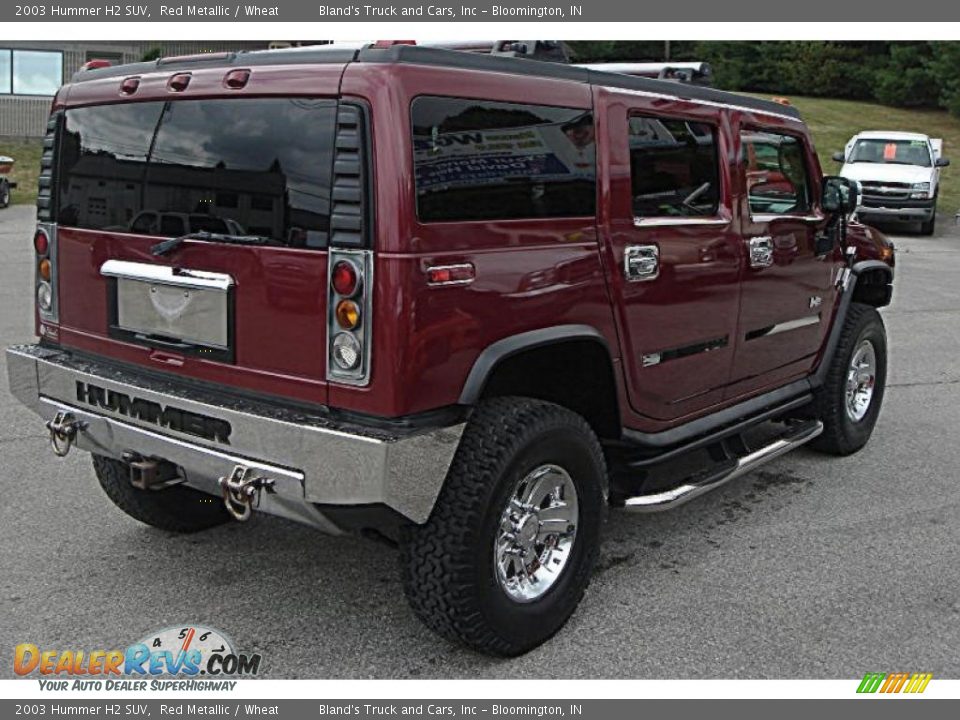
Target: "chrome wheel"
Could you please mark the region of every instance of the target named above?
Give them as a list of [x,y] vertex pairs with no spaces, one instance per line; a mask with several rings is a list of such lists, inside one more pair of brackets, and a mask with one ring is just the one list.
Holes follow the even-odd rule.
[[540,598],[557,582],[569,560],[574,546],[579,518],[578,496],[570,475],[558,465],[546,464],[538,467],[523,478],[515,487],[501,516],[494,549],[495,570],[500,585],[509,598],[517,602],[531,602]]
[[845,406],[848,417],[855,422],[861,421],[866,415],[870,407],[876,383],[877,369],[876,351],[872,342],[865,339],[857,348],[853,355],[848,369],[845,398]]

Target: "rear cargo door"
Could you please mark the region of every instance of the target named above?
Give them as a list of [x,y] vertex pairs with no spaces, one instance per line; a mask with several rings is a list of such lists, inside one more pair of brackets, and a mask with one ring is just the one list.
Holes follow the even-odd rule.
[[[330,239],[331,191],[339,103],[334,98],[246,97],[240,98],[185,99],[77,107],[66,110],[59,142],[58,222],[61,343],[120,360],[258,392],[285,395],[312,402],[326,402],[327,247]],[[184,240],[163,253],[157,247],[163,240],[206,232],[211,236]]]

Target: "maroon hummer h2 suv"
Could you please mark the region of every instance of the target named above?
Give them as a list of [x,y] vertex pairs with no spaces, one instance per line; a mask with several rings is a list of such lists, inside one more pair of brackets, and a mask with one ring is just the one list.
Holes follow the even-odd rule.
[[363,533],[398,545],[403,586],[413,610],[431,629],[485,652],[510,656],[536,647],[563,626],[588,586],[608,506],[641,513],[668,510],[803,444],[839,456],[864,447],[880,412],[886,372],[886,333],[877,309],[891,302],[894,250],[882,235],[852,219],[859,189],[843,178],[823,178],[806,126],[790,106],[698,87],[518,58],[479,55],[405,45],[198,55],[82,71],[55,97],[44,146],[34,246],[37,344],[6,351],[12,392],[46,421],[54,451],[89,450],[100,485],[119,508],[142,522],[178,533],[197,531],[259,511],[290,518],[330,533]]

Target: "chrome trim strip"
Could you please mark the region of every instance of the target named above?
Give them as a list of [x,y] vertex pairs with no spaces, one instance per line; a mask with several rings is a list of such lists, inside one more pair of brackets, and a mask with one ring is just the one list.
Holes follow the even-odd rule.
[[750,214],[751,221],[758,223],[767,223],[780,220],[791,220],[810,223],[819,222],[826,220],[826,216],[810,215],[798,215],[786,214],[764,213],[758,214]]
[[225,292],[235,284],[233,278],[226,274],[127,261],[111,259],[103,263],[100,270],[102,276],[174,286],[195,288]]
[[801,119],[790,115],[732,104],[699,99],[687,99],[674,95],[629,89],[613,86],[602,85],[601,88],[608,91],[633,95],[643,97],[681,102],[692,102],[696,104],[736,110],[753,114],[759,114],[771,117],[777,117],[798,123],[802,123]]
[[821,314],[817,314],[776,324],[767,328],[763,328],[746,333],[745,338],[748,341],[768,337],[817,324],[821,322]]
[[652,218],[634,217],[634,226],[639,228],[650,227],[666,227],[691,226],[712,226],[721,227],[729,225],[732,221],[725,218],[677,217],[658,217]]
[[812,440],[823,432],[823,422],[815,421],[805,425],[761,448],[737,460],[735,466],[729,470],[709,477],[706,481],[698,483],[688,482],[664,491],[632,497],[625,500],[625,509],[640,513],[654,513],[673,509],[702,495],[725,485],[729,482],[754,470],[766,463]]

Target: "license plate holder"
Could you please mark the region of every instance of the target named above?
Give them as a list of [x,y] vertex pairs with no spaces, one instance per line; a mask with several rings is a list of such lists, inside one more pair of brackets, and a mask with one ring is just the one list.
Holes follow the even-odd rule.
[[234,282],[230,275],[126,261],[109,260],[101,268],[101,273],[108,281],[109,332],[112,337],[133,343],[226,362],[234,362]]

